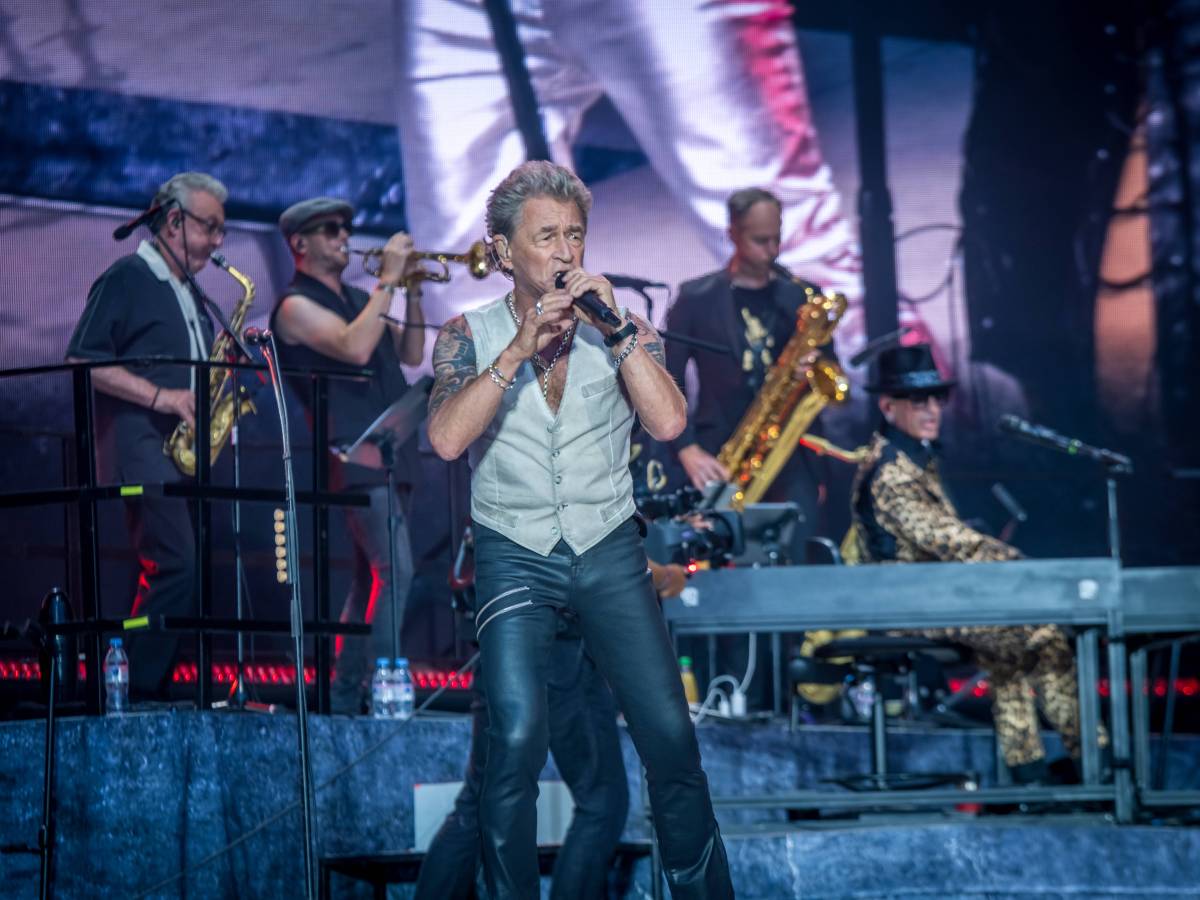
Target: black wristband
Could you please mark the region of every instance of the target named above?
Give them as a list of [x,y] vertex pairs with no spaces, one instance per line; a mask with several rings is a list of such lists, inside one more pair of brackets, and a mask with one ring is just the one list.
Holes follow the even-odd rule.
[[637,326],[631,319],[622,327],[603,338],[604,345],[611,348],[623,340],[633,335],[637,332]]

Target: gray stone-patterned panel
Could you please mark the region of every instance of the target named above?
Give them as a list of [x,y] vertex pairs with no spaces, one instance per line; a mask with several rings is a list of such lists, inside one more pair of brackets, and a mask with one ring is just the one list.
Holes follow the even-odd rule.
[[[193,865],[199,868],[183,882],[170,880],[151,896],[293,897],[302,871],[296,731],[293,717],[222,713],[144,714],[120,717],[63,720],[59,740],[57,884],[62,897],[125,896],[143,891]],[[1029,849],[1051,839],[1082,854],[1049,870],[1034,860],[1020,870],[1005,867],[1003,854],[973,825],[957,830],[865,829],[754,840],[737,835],[748,826],[782,828],[778,812],[720,811],[741,897],[782,897],[797,883],[805,896],[878,896],[883,885],[896,885],[905,858],[935,860],[947,836],[960,844],[954,877],[974,870],[978,886],[1001,894],[1025,884],[1065,890],[1068,885],[1102,887],[1170,884],[1170,878],[1197,877],[1195,836],[1180,838],[1175,831],[1105,828],[1065,836],[1052,827],[1002,833],[1001,845],[1030,860]],[[417,720],[408,724],[315,715],[311,720],[314,772],[318,790],[318,839],[323,853],[397,852],[412,844],[412,784],[459,780],[465,759],[469,723],[463,718]],[[710,725],[698,728],[702,754],[714,794],[725,796],[819,787],[834,774],[866,770],[870,761],[864,729],[806,728],[791,734],[784,726]],[[31,844],[40,821],[43,723],[33,721],[0,724],[0,846]],[[890,764],[896,769],[933,771],[976,769],[988,785],[995,755],[990,732],[896,731],[890,738]],[[0,882],[4,896],[31,897],[36,894],[37,858],[29,854],[0,854]],[[1170,788],[1197,788],[1196,739],[1180,737],[1173,746]],[[633,793],[626,838],[645,837],[636,757],[627,739],[624,748]],[[902,873],[912,888],[937,893],[937,869],[912,865]],[[200,862],[282,810],[282,817],[205,866]],[[859,865],[869,855],[893,860],[887,872]],[[1160,841],[1154,854],[1144,858],[1142,841]],[[835,893],[837,871],[848,889],[866,893]],[[1161,868],[1152,879],[1143,858]],[[362,761],[336,779],[335,774],[360,757]],[[556,777],[550,766],[541,777]]]

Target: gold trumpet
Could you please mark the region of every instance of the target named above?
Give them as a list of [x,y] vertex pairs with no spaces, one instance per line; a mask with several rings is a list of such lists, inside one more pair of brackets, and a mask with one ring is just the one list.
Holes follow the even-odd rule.
[[[471,277],[477,280],[485,278],[494,270],[488,245],[483,241],[475,241],[465,253],[454,253],[435,251],[417,251],[413,254],[418,258],[430,260],[441,266],[441,271],[425,269],[419,269],[409,276],[409,281],[426,280],[441,283],[449,282],[451,278],[449,267],[450,262],[458,263],[466,266]],[[364,250],[353,249],[350,251],[363,257],[363,270],[373,277],[380,277],[383,247],[375,247]]]

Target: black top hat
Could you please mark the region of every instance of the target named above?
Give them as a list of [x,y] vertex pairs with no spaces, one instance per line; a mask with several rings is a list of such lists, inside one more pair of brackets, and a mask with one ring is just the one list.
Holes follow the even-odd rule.
[[952,379],[944,379],[938,371],[928,343],[909,346],[888,348],[878,355],[873,366],[870,380],[866,387],[867,392],[883,394],[902,394],[923,393],[946,389],[954,386],[956,382]]

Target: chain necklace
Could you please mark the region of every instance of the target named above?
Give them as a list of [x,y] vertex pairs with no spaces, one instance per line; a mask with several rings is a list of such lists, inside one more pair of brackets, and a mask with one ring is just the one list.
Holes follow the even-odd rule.
[[[535,369],[542,369],[541,390],[544,399],[548,399],[549,382],[553,368],[567,347],[572,337],[578,320],[576,318],[568,329],[563,332],[558,345],[550,361],[547,364],[536,350],[530,360]],[[508,292],[504,299],[511,317],[519,330],[521,321],[516,311],[512,292]]]

